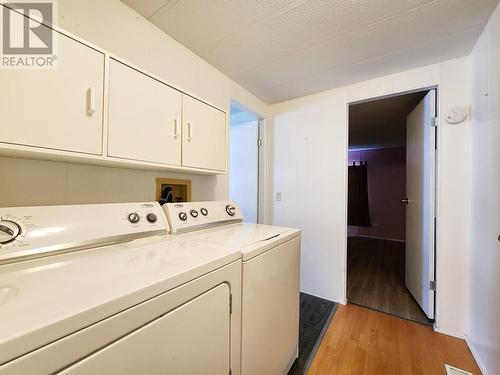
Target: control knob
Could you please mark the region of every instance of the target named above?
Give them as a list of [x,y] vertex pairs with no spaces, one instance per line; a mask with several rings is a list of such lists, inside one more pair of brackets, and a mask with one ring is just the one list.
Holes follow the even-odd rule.
[[135,224],[139,222],[140,221],[140,217],[138,213],[134,212],[128,215],[128,219],[130,223]]
[[227,205],[226,207],[226,211],[229,216],[234,216],[236,212],[236,210],[235,206],[231,205]]
[[190,211],[190,215],[194,218],[198,217],[199,214],[197,213],[199,212],[193,209]]
[[200,211],[203,216],[207,216],[208,214],[208,210],[205,208],[201,208],[201,209]]
[[153,213],[149,213],[149,215],[148,213],[146,217],[148,221],[148,222],[153,223],[155,223],[157,220],[157,216]]
[[20,226],[16,223],[12,221],[8,220],[0,220],[0,244],[7,244],[13,241],[21,234],[21,230]]
[[186,221],[187,220],[187,216],[186,212],[180,212],[178,215],[180,220],[182,221]]

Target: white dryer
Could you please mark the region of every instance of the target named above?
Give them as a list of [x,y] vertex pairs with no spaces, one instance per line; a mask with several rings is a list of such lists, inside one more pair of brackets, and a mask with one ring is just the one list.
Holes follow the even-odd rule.
[[217,245],[241,251],[242,263],[242,312],[241,369],[242,375],[263,375],[286,374],[292,365],[298,354],[299,314],[299,302],[300,247],[301,239],[300,230],[273,226],[243,223],[242,213],[235,202],[198,202],[167,204],[163,206],[171,226],[172,233],[182,236],[183,233],[189,233],[189,238],[197,240],[204,244]]
[[130,203],[122,204],[11,208],[0,208],[0,375],[51,374],[81,375],[100,374],[112,375],[134,374],[240,374],[240,319],[241,267],[240,252],[229,248],[166,235],[170,228],[158,203]]

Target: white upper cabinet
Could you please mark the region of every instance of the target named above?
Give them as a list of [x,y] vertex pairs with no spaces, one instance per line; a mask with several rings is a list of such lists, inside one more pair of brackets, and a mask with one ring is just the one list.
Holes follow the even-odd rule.
[[182,150],[182,166],[223,171],[226,169],[226,118],[225,113],[198,100],[184,94],[183,99],[183,127]]
[[10,70],[0,69],[0,112],[1,116],[0,131],[0,143],[6,143],[98,155],[102,154],[104,61],[105,55],[81,43],[54,31],[57,59],[57,67],[50,69],[20,69]]
[[[130,65],[118,57],[113,57],[105,51],[61,30],[52,30],[54,40],[56,65],[51,68],[0,69],[0,155],[33,157],[60,160],[127,166],[216,174],[226,172],[226,113],[212,106],[185,94],[162,79]],[[15,17],[24,17],[16,13]]]
[[142,73],[111,58],[109,74],[109,92],[108,155],[113,157],[173,165],[181,165],[181,129],[182,93]]

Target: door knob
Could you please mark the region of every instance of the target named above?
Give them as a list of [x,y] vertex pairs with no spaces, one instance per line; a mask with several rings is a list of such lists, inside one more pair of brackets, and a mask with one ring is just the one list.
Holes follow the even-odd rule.
[[409,199],[407,198],[403,198],[405,199],[401,199],[401,203],[408,204],[409,203]]

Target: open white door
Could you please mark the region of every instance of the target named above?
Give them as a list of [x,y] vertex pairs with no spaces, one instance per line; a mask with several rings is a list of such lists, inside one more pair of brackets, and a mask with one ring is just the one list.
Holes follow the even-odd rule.
[[436,138],[435,129],[433,125],[433,120],[436,116],[436,91],[432,89],[407,117],[407,144],[406,179],[407,204],[406,209],[406,286],[425,313],[430,319],[434,319],[434,310],[435,252],[435,178]]

